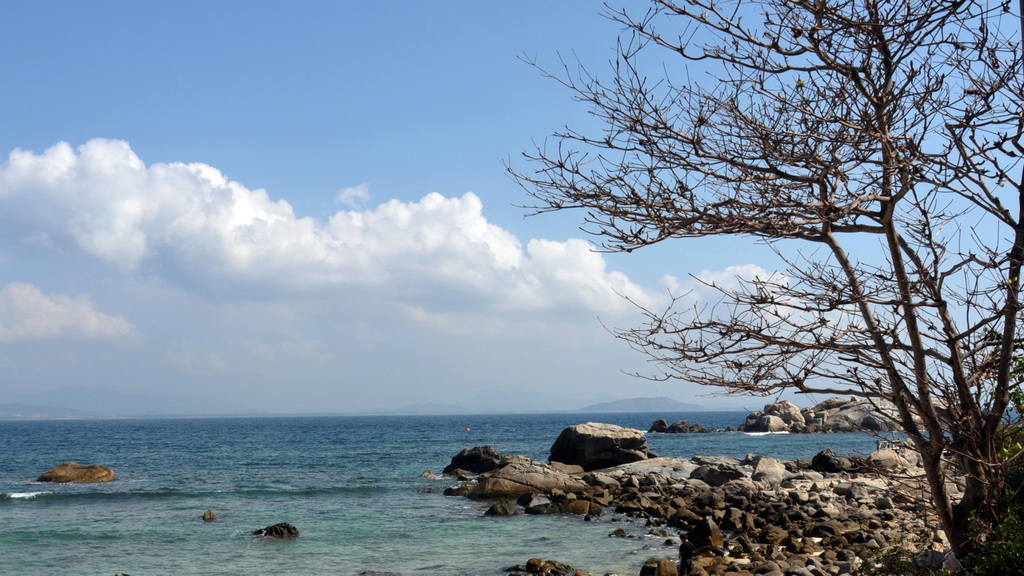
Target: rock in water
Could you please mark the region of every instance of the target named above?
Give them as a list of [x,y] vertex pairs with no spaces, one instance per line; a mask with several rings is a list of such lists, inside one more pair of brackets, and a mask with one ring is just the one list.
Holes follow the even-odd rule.
[[485,512],[485,516],[512,516],[518,514],[518,513],[515,503],[505,500],[503,500],[495,504]]
[[294,538],[299,536],[299,530],[291,524],[284,522],[253,531],[251,535],[272,538]]
[[491,446],[487,445],[464,449],[452,457],[451,463],[441,472],[445,475],[451,475],[457,471],[462,470],[476,474],[487,472],[497,469],[500,465],[503,455]]
[[481,499],[500,499],[515,498],[528,493],[548,493],[554,490],[569,492],[588,489],[586,483],[580,479],[560,471],[549,465],[519,456],[505,458],[503,467],[483,474],[477,483],[469,492],[470,497]]
[[202,517],[204,521],[212,521],[218,518],[217,514],[215,514],[212,510],[208,509],[203,513]]
[[116,474],[112,469],[106,466],[98,465],[85,465],[74,462],[66,462],[53,469],[44,473],[38,477],[37,481],[42,482],[55,482],[59,483],[70,482],[108,482],[116,479]]
[[584,423],[564,429],[552,446],[549,460],[559,462],[578,465],[587,471],[596,470],[648,459],[657,456],[648,449],[646,437],[642,431],[610,424],[594,423]]

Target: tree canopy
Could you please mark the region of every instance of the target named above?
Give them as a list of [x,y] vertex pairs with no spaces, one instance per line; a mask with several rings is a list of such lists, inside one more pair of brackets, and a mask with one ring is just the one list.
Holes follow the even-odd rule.
[[625,27],[608,79],[582,68],[547,74],[564,84],[604,126],[593,134],[568,128],[526,155],[525,167],[509,166],[541,212],[579,208],[600,249],[627,252],[665,241],[714,236],[737,236],[768,244],[787,265],[775,273],[715,287],[721,299],[690,308],[645,309],[646,324],[617,330],[617,335],[661,363],[660,377],[697,382],[730,393],[770,395],[781,390],[855,395],[893,406],[902,429],[922,458],[936,513],[958,554],[969,550],[979,522],[998,517],[994,496],[1004,477],[1007,457],[999,454],[999,429],[1012,416],[1011,395],[1020,382],[1020,274],[1024,256],[1024,73],[1021,50],[1022,5],[968,1],[900,0],[770,0],[721,2],[656,0],[645,13],[608,12]]

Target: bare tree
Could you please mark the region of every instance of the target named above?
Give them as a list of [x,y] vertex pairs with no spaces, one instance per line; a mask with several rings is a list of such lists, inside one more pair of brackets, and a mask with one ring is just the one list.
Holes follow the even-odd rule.
[[[1006,458],[1000,458],[998,433],[1008,414],[1019,374],[1013,367],[1022,335],[1019,279],[1024,252],[1024,141],[1024,72],[1021,54],[1021,6],[958,0],[765,0],[724,2],[659,0],[646,13],[608,12],[625,27],[610,80],[605,81],[581,68],[553,75],[606,126],[594,135],[567,129],[525,157],[533,170],[508,169],[536,200],[538,212],[584,209],[584,229],[596,235],[601,249],[626,252],[672,239],[738,235],[768,244],[786,264],[780,274],[743,280],[739,288],[717,286],[721,301],[701,307],[648,310],[645,326],[617,331],[619,336],[662,363],[658,377],[683,379],[735,393],[768,395],[783,390],[860,396],[891,404],[923,463],[936,514],[958,555],[970,550],[978,523],[999,518],[995,495],[1004,481]],[[953,472],[962,475],[963,492],[948,489]]]

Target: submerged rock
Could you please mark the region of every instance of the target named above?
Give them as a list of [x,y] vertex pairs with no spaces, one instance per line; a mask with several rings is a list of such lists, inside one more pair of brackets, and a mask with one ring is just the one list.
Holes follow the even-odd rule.
[[38,477],[37,481],[61,483],[70,482],[108,482],[116,479],[116,474],[111,468],[101,465],[85,465],[74,462],[66,462],[44,473]]

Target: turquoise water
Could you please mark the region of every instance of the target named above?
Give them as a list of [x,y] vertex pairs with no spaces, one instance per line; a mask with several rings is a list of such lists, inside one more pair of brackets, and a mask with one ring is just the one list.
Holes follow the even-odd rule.
[[[357,574],[368,571],[427,576],[501,574],[503,568],[537,557],[561,561],[596,573],[636,574],[646,558],[672,555],[659,538],[644,537],[644,526],[607,515],[595,523],[572,516],[484,517],[485,503],[440,495],[452,480],[420,478],[425,469],[439,472],[461,448],[490,444],[500,451],[544,459],[555,438],[566,426],[589,421],[607,422],[646,430],[656,418],[685,419],[710,427],[738,426],[746,414],[739,412],[694,412],[677,414],[556,414],[514,415],[11,421],[0,421],[0,573],[5,574],[233,574]],[[752,452],[783,458],[809,458],[826,447],[842,453],[871,451],[873,438],[858,434],[752,436],[738,433],[678,435],[649,434],[649,446],[661,456],[726,455],[741,457]],[[46,484],[33,481],[40,473],[68,460],[113,467],[119,479],[105,484]],[[300,538],[284,541],[254,539],[252,530],[287,521],[301,530]],[[621,526],[639,538],[608,538],[608,533]],[[202,522],[201,513],[209,507],[221,517],[213,522]]]

